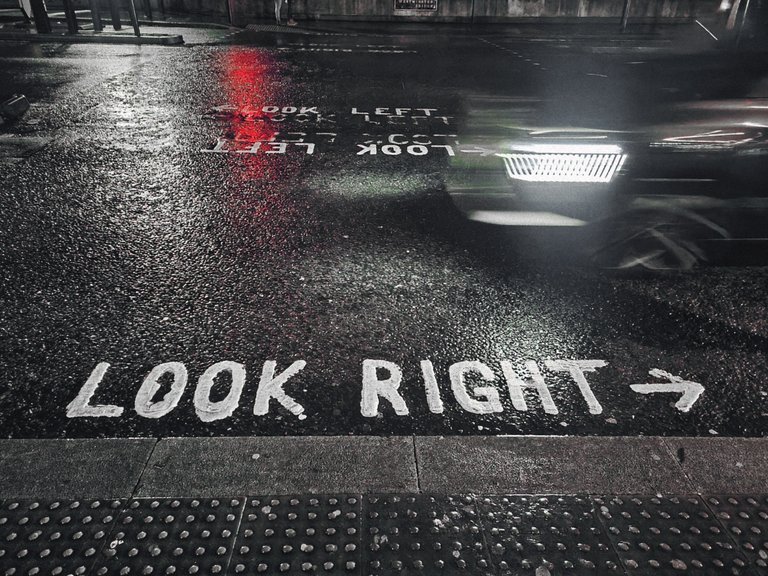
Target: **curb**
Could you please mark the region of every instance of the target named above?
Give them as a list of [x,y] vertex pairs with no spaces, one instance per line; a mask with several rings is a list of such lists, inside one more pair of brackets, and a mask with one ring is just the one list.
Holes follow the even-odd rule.
[[703,438],[514,436],[455,436],[296,436],[292,437],[191,437],[187,438],[0,440],[0,498],[25,498],[218,497],[251,494],[393,493],[484,494],[609,494],[645,495],[668,494],[752,494],[764,492],[768,475],[768,438]]
[[73,35],[67,34],[34,34],[19,32],[0,32],[0,40],[25,41],[35,43],[85,43],[108,44],[139,45],[183,45],[184,41],[182,35],[147,35],[139,37],[124,35],[111,35],[100,33],[92,35],[80,34]]

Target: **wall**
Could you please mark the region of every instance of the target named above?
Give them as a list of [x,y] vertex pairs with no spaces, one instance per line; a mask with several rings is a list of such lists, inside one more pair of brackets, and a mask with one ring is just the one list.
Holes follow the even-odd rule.
[[[329,20],[406,21],[473,22],[510,22],[536,18],[547,18],[561,20],[580,18],[621,18],[624,4],[623,0],[439,0],[437,13],[423,16],[399,16],[394,14],[394,0],[293,0],[293,13],[298,19]],[[693,9],[697,13],[714,13],[718,0],[632,0],[630,18],[690,18]],[[258,19],[269,19],[274,17],[274,6],[272,0],[228,0],[234,24],[241,26]],[[226,0],[166,0],[179,3],[189,3],[222,2]]]
[[[221,17],[227,17],[228,11],[227,0],[162,0],[162,4],[167,12],[198,15],[202,17],[210,15],[217,16],[216,21],[220,21]],[[159,3],[161,0],[152,0],[154,10]],[[140,0],[134,0],[136,3]]]
[[[570,17],[621,18],[624,4],[622,0],[475,0],[475,21],[494,20],[527,17],[546,17],[557,18]],[[692,0],[632,0],[630,16],[637,18],[643,17],[686,18],[692,14]],[[696,2],[695,10],[710,9],[711,2]]]

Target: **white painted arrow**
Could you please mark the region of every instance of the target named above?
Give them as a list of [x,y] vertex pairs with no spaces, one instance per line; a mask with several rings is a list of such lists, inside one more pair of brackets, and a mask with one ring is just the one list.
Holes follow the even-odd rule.
[[704,391],[704,386],[697,382],[689,381],[659,369],[651,369],[648,374],[656,378],[663,378],[669,380],[669,383],[658,383],[636,384],[630,386],[632,390],[641,394],[664,393],[675,392],[682,393],[682,396],[674,406],[682,412],[688,412]]

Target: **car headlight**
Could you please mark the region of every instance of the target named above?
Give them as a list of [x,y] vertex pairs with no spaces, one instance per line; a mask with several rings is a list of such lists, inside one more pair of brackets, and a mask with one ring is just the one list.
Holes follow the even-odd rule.
[[534,182],[581,182],[604,183],[610,182],[614,176],[621,168],[627,157],[619,146],[603,144],[531,144],[512,145],[513,151],[508,153],[497,153],[504,161],[508,176],[512,179]]

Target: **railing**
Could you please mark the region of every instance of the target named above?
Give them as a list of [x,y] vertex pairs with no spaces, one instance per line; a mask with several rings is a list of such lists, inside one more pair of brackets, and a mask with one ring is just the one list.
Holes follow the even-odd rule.
[[[39,34],[51,34],[53,30],[51,23],[51,19],[46,6],[44,0],[29,0],[35,27]],[[64,14],[69,34],[77,34],[80,30],[72,0],[63,0]],[[101,0],[89,0],[89,9],[94,32],[102,32],[104,28],[101,12]],[[122,24],[120,10],[120,0],[108,0],[112,28],[116,31],[122,30]],[[129,19],[136,37],[141,36],[134,0],[123,0],[127,6]],[[150,11],[149,2],[144,2],[145,11]],[[148,16],[151,20],[151,11]]]

